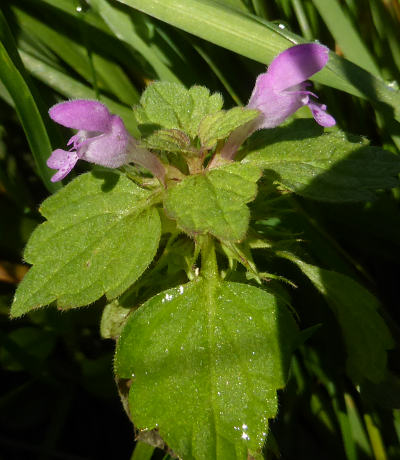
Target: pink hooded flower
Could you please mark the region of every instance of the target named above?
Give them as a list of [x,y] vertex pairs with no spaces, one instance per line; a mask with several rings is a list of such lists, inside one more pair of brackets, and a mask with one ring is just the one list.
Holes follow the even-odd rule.
[[130,162],[134,162],[147,168],[156,176],[163,179],[164,169],[161,163],[155,155],[138,146],[138,142],[128,133],[121,118],[110,113],[105,105],[95,100],[74,100],[57,104],[50,108],[49,115],[56,122],[68,128],[78,129],[78,133],[70,138],[67,145],[71,146],[70,150],[55,149],[47,161],[47,165],[52,169],[58,169],[57,173],[51,178],[52,183],[61,180],[68,175],[79,159],[111,168],[119,167]]
[[307,89],[310,84],[307,79],[320,70],[327,64],[329,57],[329,50],[325,46],[314,43],[293,46],[279,54],[270,64],[267,71],[258,77],[247,107],[251,109],[258,109],[261,113],[258,118],[233,132],[221,152],[221,156],[232,159],[237,149],[248,136],[258,129],[276,127],[301,107],[307,105],[310,109],[316,122],[322,126],[327,127],[335,125],[335,119],[326,112],[326,106],[315,101],[318,97]]

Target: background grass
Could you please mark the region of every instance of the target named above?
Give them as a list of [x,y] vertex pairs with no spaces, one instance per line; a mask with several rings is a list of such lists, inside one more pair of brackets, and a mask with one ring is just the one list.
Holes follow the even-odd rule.
[[[45,163],[52,149],[65,144],[66,133],[48,120],[47,107],[65,98],[98,98],[123,118],[132,134],[137,134],[130,107],[138,102],[141,91],[154,79],[183,82],[187,86],[199,83],[223,94],[226,107],[247,103],[255,78],[277,53],[297,42],[317,40],[334,50],[328,68],[316,76],[317,91],[343,130],[368,137],[371,142],[398,153],[400,142],[400,97],[397,84],[400,78],[400,3],[396,0],[184,0],[123,0],[119,1],[91,0],[90,4],[71,0],[10,0],[1,6],[0,33],[0,361],[3,371],[0,405],[0,459],[129,459],[134,445],[134,431],[122,410],[112,376],[113,343],[99,338],[98,326],[103,303],[64,314],[50,308],[11,322],[7,313],[15,287],[27,269],[21,262],[23,246],[40,219],[37,208],[52,189]],[[305,287],[297,290],[294,302],[303,319],[303,328],[319,322],[333,325],[316,334],[296,353],[288,386],[281,394],[279,417],[271,424],[271,434],[265,453],[267,458],[300,459],[400,459],[400,394],[398,349],[390,355],[391,379],[362,393],[347,378],[336,348],[338,330],[319,297],[296,270],[283,262],[274,268],[261,259],[258,264],[282,272]],[[355,273],[380,298],[394,335],[398,340],[400,319],[398,304],[399,242],[400,229],[399,190],[381,194],[376,202],[365,205],[329,206],[295,198],[297,214],[290,225],[308,233],[310,246],[322,264],[342,272]],[[132,457],[136,459],[163,458],[164,454],[139,444]]]

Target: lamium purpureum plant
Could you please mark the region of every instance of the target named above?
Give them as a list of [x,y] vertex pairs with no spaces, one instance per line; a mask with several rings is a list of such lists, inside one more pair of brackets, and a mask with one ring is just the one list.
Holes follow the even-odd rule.
[[[50,109],[50,118],[64,126],[79,130],[69,141],[70,150],[54,150],[47,165],[58,170],[52,181],[62,180],[80,159],[99,165],[90,172],[78,176],[42,204],[40,210],[46,221],[33,232],[25,251],[25,260],[33,265],[17,289],[11,312],[13,318],[54,302],[62,310],[88,305],[105,296],[107,300],[101,322],[102,337],[116,339],[115,372],[124,405],[142,440],[150,430],[161,439],[173,453],[184,459],[235,459],[262,458],[262,449],[268,434],[268,421],[277,415],[277,391],[285,386],[292,352],[311,334],[299,332],[298,319],[290,308],[290,296],[296,294],[292,282],[279,274],[258,269],[260,254],[267,260],[284,259],[298,267],[327,301],[341,329],[346,350],[348,375],[358,385],[381,382],[387,374],[386,353],[393,345],[392,337],[378,310],[379,304],[375,297],[349,276],[316,266],[307,253],[307,242],[285,228],[285,218],[293,209],[293,193],[314,200],[338,202],[373,200],[376,190],[397,186],[400,160],[390,152],[371,146],[363,139],[352,139],[335,127],[335,121],[309,89],[307,79],[327,65],[328,49],[316,43],[295,46],[277,56],[266,72],[258,77],[248,105],[224,111],[222,97],[201,86],[184,87],[176,83],[154,82],[146,88],[134,113],[142,138],[134,139],[120,120],[98,101],[77,100],[60,103]],[[310,107],[314,119],[296,119],[278,127],[302,106]]]

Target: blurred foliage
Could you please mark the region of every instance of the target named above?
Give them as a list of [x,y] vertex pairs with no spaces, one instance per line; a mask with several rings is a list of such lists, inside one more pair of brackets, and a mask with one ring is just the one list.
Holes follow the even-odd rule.
[[[137,103],[142,90],[154,79],[182,82],[186,85],[201,84],[224,95],[226,108],[248,99],[256,75],[265,69],[262,64],[183,31],[122,4],[104,0],[81,2],[70,0],[9,0],[0,6],[5,19],[1,23],[2,56],[7,56],[14,76],[8,76],[8,86],[19,78],[29,99],[19,98],[0,82],[0,364],[2,368],[2,393],[0,397],[0,458],[5,460],[34,459],[129,459],[133,448],[133,430],[121,407],[112,374],[113,341],[100,339],[99,322],[104,303],[101,299],[91,308],[62,313],[50,308],[10,322],[7,314],[15,287],[27,270],[20,257],[28,236],[41,220],[37,209],[47,194],[43,163],[63,134],[48,119],[45,108],[65,98],[100,98],[115,113],[120,114],[134,135],[137,128],[129,106]],[[338,325],[324,300],[299,271],[285,260],[270,260],[265,252],[258,252],[256,260],[261,272],[282,273],[301,287],[292,290],[293,304],[301,319],[301,328],[314,327],[312,336],[298,350],[293,361],[289,383],[280,396],[279,417],[273,422],[265,456],[270,459],[400,459],[400,361],[398,348],[389,353],[390,374],[382,384],[357,387],[345,376],[345,364],[337,348]],[[382,311],[398,344],[400,335],[400,312],[398,308],[400,193],[396,188],[390,193],[381,193],[376,201],[365,204],[328,205],[301,198],[289,198],[290,208],[271,209],[271,219],[258,223],[264,232],[285,231],[305,240],[315,263],[361,280],[383,303]],[[400,3],[396,0],[303,0],[218,0],[222,4],[262,23],[268,21],[281,29],[324,44],[369,71],[379,74],[390,88],[397,89],[400,76]],[[342,129],[368,138],[373,143],[398,152],[400,130],[379,103],[325,86],[317,90]],[[163,452],[138,443],[132,459],[165,458]],[[162,287],[165,281],[161,272],[153,281]],[[253,214],[263,202],[253,206]]]

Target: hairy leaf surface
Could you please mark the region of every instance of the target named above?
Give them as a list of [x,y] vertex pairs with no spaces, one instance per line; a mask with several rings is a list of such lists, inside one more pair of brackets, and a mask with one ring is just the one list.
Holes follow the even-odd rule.
[[253,120],[259,116],[260,112],[257,110],[246,109],[242,107],[236,107],[226,111],[220,111],[206,116],[201,123],[199,129],[199,137],[203,146],[207,148],[211,148],[214,147],[218,140],[227,138],[232,131],[248,122]]
[[209,233],[222,240],[239,241],[244,237],[248,227],[250,213],[246,204],[255,198],[257,190],[256,183],[260,176],[260,169],[251,165],[243,165],[236,163],[200,174],[187,177],[178,184],[168,190],[167,197],[164,204],[167,213],[171,218],[176,219],[178,226],[190,234]]
[[311,125],[313,121],[303,120],[298,120],[290,125],[262,131],[250,142],[249,151],[243,162],[253,164],[263,168],[266,175],[277,181],[293,192],[316,200],[336,202],[367,201],[375,198],[375,191],[379,189],[385,189],[397,186],[399,182],[397,176],[400,172],[400,158],[392,153],[377,147],[370,147],[366,141],[359,138],[353,141],[347,139],[352,137],[340,131],[323,132],[320,128]]
[[135,115],[139,124],[145,124],[159,126],[166,129],[171,129],[182,130],[194,138],[197,134],[199,125],[202,119],[207,115],[218,111],[222,108],[223,102],[222,96],[217,93],[210,95],[209,91],[206,87],[194,86],[188,90],[182,85],[177,83],[163,82],[155,82],[146,88],[142,95],[140,100],[141,106],[135,109]]
[[46,305],[56,300],[59,307],[68,308],[83,306],[95,301],[105,293],[109,299],[116,297],[129,287],[145,270],[153,258],[157,249],[160,236],[160,222],[158,212],[149,205],[150,193],[140,188],[124,176],[113,172],[97,172],[81,175],[58,193],[47,199],[41,207],[41,213],[48,219],[33,232],[25,251],[25,260],[33,265],[17,289],[11,312],[12,316],[19,316],[35,308]]
[[121,378],[133,379],[130,394],[130,411],[135,426],[141,430],[158,428],[160,434],[170,447],[184,460],[235,459],[247,459],[247,452],[260,452],[268,430],[268,419],[276,416],[277,406],[276,390],[284,386],[293,345],[297,336],[297,328],[291,315],[285,306],[279,304],[274,296],[258,288],[243,284],[201,279],[161,293],[148,301],[130,316],[119,340],[116,357],[116,373]]
[[193,151],[190,145],[190,138],[183,132],[179,130],[175,129],[171,129],[167,130],[158,130],[151,134],[142,141],[145,146],[146,147],[153,150],[165,150],[165,151],[181,153],[182,152],[189,152]]

